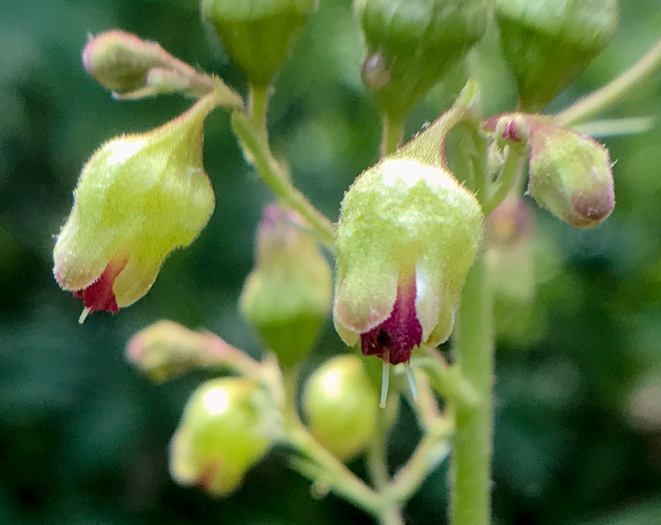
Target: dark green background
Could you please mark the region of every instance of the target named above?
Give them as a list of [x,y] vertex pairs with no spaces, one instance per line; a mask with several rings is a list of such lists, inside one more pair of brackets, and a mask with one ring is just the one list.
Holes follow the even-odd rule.
[[[53,238],[70,210],[72,190],[81,166],[100,142],[123,132],[139,132],[161,124],[190,104],[176,96],[138,102],[116,102],[82,71],[79,57],[87,34],[118,27],[161,42],[170,52],[243,88],[241,77],[200,25],[196,1],[100,0],[27,0],[2,3],[0,18],[0,523],[79,524],[221,523],[364,523],[368,518],[332,496],[320,501],[308,497],[308,482],[286,468],[286,456],[278,449],[249,475],[244,487],[229,499],[215,502],[194,490],[177,488],[167,474],[167,445],[189,391],[204,377],[196,374],[156,387],[123,360],[124,343],[135,331],[162,317],[213,330],[230,342],[257,353],[259,342],[235,309],[243,280],[251,268],[254,227],[270,194],[243,161],[222,110],[208,119],[204,161],[218,199],[214,217],[193,246],[170,256],[148,296],[115,316],[97,312],[79,327],[80,302],[58,288],[51,275]],[[658,127],[643,135],[605,139],[615,164],[617,207],[609,221],[592,232],[576,231],[535,208],[539,289],[534,304],[524,308],[513,328],[501,330],[497,359],[494,500],[496,524],[661,524],[661,131]],[[342,192],[359,172],[378,158],[379,118],[358,77],[361,43],[346,0],[322,0],[320,9],[276,86],[269,117],[274,151],[290,161],[295,181],[324,212],[335,220]],[[660,35],[661,11],[658,0],[623,1],[622,23],[610,47],[550,107],[557,110],[611,78],[640,57]],[[514,91],[492,35],[479,46],[485,113],[491,114],[513,108]],[[447,464],[431,475],[405,512],[409,523],[441,523],[447,497]],[[661,116],[661,75],[608,116]],[[406,409],[392,436],[392,464],[403,461],[416,441],[415,423]],[[410,121],[409,135],[449,105],[443,93],[457,91],[453,84],[431,95]],[[311,362],[343,348],[328,322]]]

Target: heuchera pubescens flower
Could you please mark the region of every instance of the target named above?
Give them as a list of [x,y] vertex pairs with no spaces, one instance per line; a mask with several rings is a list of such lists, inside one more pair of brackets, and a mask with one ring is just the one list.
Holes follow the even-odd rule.
[[203,124],[207,114],[218,104],[213,95],[208,95],[183,114],[164,125],[146,133],[120,136],[105,143],[95,152],[83,168],[74,193],[74,204],[70,215],[59,233],[54,250],[54,276],[62,288],[83,299],[85,307],[81,320],[89,313],[99,310],[106,310],[114,313],[144,296],[152,285],[164,259],[176,248],[189,245],[206,225],[214,207],[214,194],[202,163]]
[[452,329],[461,288],[482,240],[482,210],[474,196],[447,169],[420,161],[405,152],[385,159],[359,176],[344,197],[337,233],[337,278],[334,308],[334,320],[337,331],[348,345],[354,345],[360,338],[363,355],[376,355],[393,365],[408,362],[413,349],[422,344],[437,345],[448,339]]

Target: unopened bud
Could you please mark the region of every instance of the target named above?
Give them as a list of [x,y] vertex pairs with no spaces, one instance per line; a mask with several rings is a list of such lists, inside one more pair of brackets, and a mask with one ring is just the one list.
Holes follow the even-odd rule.
[[257,383],[245,378],[222,378],[206,382],[193,393],[187,404],[180,424],[172,439],[170,453],[170,472],[175,481],[183,485],[197,485],[216,497],[229,495],[240,486],[247,471],[265,455],[273,441],[269,436],[268,405],[265,395]]
[[489,12],[487,0],[396,0],[356,0],[354,4],[354,10],[364,32],[366,47],[366,56],[361,69],[364,83],[375,93],[383,112],[392,118],[402,119],[413,107],[484,34]]
[[530,173],[528,191],[540,205],[572,226],[588,229],[598,225],[606,219],[614,209],[615,203],[613,174],[608,149],[587,136],[556,124],[549,117],[519,113],[509,113],[489,118],[483,125],[485,129],[495,130],[495,140],[508,140],[528,147],[530,155],[529,162]]
[[267,86],[272,83],[274,77],[294,44],[297,34],[317,5],[316,0],[229,0],[202,0],[201,8],[203,19],[211,24],[220,38],[228,55],[242,70],[251,84],[262,86]]
[[345,461],[356,455],[376,432],[376,426],[378,407],[378,396],[358,357],[345,355],[332,358],[316,370],[307,381],[303,395],[303,410],[310,429],[315,438],[339,459]]
[[618,0],[496,0],[496,12],[504,54],[517,82],[521,104],[526,111],[537,111],[547,104],[552,98],[569,84],[607,45],[615,30],[618,20]]
[[332,298],[332,280],[330,267],[313,238],[304,230],[309,227],[297,212],[271,204],[265,208],[259,227],[257,246],[257,264],[247,279],[241,296],[241,308],[246,317],[257,329],[269,348],[274,351],[283,365],[290,366],[300,361],[310,349],[330,311]]
[[170,321],[159,321],[140,331],[128,341],[126,353],[128,359],[136,366],[148,374],[156,381],[165,381],[198,367],[215,366],[231,367],[246,359],[237,348],[233,347],[214,334],[205,331],[201,332],[191,330],[177,323]]

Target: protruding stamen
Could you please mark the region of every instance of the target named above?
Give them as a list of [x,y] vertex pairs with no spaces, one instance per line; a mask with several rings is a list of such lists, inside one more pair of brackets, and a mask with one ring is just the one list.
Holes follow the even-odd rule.
[[83,324],[87,317],[90,313],[91,312],[91,308],[89,307],[84,307],[83,311],[82,311],[78,321],[80,323],[78,324]]
[[384,353],[384,357],[382,363],[382,382],[381,387],[380,408],[385,408],[388,391],[389,383],[389,374],[390,370],[389,357],[389,352],[388,350]]
[[404,365],[405,370],[410,389],[415,402],[418,402],[419,398],[419,394],[415,377],[413,371],[410,366],[409,362],[405,362]]

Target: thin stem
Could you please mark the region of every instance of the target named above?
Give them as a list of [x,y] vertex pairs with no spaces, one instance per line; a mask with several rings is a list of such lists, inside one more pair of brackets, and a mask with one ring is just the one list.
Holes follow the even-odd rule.
[[406,119],[402,117],[395,117],[387,115],[383,112],[382,117],[382,131],[381,156],[384,157],[395,152],[403,140],[405,124]]
[[263,86],[251,85],[249,91],[249,96],[248,109],[251,119],[257,128],[263,130],[266,134],[267,126],[267,116],[269,92],[270,88],[269,86]]
[[268,376],[278,406],[282,413],[283,419],[283,439],[308,458],[309,462],[301,461],[292,462],[300,472],[315,481],[320,480],[340,496],[349,501],[376,517],[380,516],[381,508],[378,495],[317,441],[299,419],[297,407],[297,373],[295,369],[291,369],[282,374],[275,360],[269,360],[273,373]]
[[301,192],[293,186],[271,153],[267,142],[265,133],[242,111],[237,111],[232,114],[232,126],[248,160],[254,165],[262,178],[278,198],[301,214],[315,232],[319,241],[326,245],[330,250],[334,250],[335,233],[333,224],[311,204]]
[[470,270],[462,294],[456,340],[457,362],[464,376],[472,385],[480,397],[480,402],[474,406],[455,404],[456,424],[454,444],[452,455],[452,478],[451,517],[453,525],[487,525],[490,521],[490,468],[492,444],[492,397],[494,340],[491,293],[488,280],[488,268],[485,253],[481,253]]
[[404,467],[399,470],[385,493],[392,500],[403,502],[408,501],[419,488],[431,470],[450,452],[450,441],[442,439],[450,434],[455,425],[449,419],[446,424],[432,432],[427,433],[420,442]]
[[[388,426],[387,423],[387,412],[382,409],[378,411],[377,426],[367,452],[367,466],[374,485],[378,493],[383,497],[385,487],[387,487],[390,477],[387,465],[386,440]],[[401,514],[401,503],[391,498],[382,498],[378,519],[382,525],[394,525],[403,524],[403,520]]]
[[511,188],[518,170],[521,154],[518,148],[510,147],[500,176],[496,182],[497,188],[493,195],[483,204],[483,211],[485,215],[489,215],[503,200]]
[[637,89],[653,75],[661,69],[661,38],[656,43],[639,61],[608,84],[579,100],[571,106],[556,115],[556,122],[566,126],[585,121],[623,100]]
[[328,485],[336,494],[358,506],[375,517],[379,517],[382,511],[382,507],[379,495],[354,474],[341,462],[314,439],[300,421],[297,419],[288,421],[288,428],[286,432],[287,440],[297,449],[313,462],[319,468],[310,468],[308,473],[298,469],[313,479],[318,478]]

